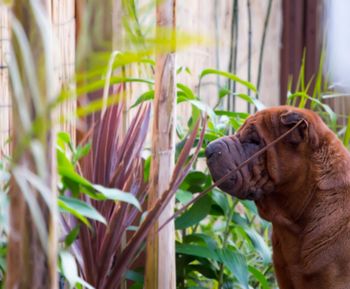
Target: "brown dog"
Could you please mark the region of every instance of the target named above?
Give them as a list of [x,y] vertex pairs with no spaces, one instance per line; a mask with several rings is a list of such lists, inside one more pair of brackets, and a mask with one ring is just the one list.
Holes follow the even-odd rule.
[[206,151],[207,163],[214,180],[219,179],[263,147],[270,143],[301,120],[306,120],[282,140],[270,148],[262,155],[253,160],[220,186],[223,191],[242,199],[250,199],[255,201],[261,217],[271,222],[273,226],[272,242],[273,246],[273,261],[280,289],[350,289],[350,155],[334,133],[326,126],[318,115],[312,111],[285,106],[281,106],[261,111],[250,117],[235,135],[221,138],[209,144]]

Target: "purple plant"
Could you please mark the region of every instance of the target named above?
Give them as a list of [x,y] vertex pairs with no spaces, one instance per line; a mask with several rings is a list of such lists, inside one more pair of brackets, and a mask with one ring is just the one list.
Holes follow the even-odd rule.
[[[128,203],[105,200],[101,201],[92,199],[86,194],[81,194],[82,200],[95,208],[105,218],[107,225],[91,219],[91,228],[81,225],[78,237],[72,245],[72,251],[78,263],[80,273],[85,280],[97,289],[110,289],[119,287],[130,264],[141,250],[150,229],[173,196],[181,183],[191,168],[193,162],[197,157],[202,144],[204,133],[203,129],[194,153],[190,154],[195,142],[200,121],[198,121],[194,129],[188,138],[179,156],[168,188],[154,206],[147,213],[135,231],[127,230],[131,226],[137,226],[141,218],[141,212],[134,206]],[[146,208],[146,202],[149,184],[144,177],[145,161],[140,157],[149,127],[150,117],[150,105],[141,105],[125,134],[123,134],[123,104],[118,104],[108,108],[103,116],[93,127],[90,132],[90,139],[92,144],[90,153],[83,159],[80,165],[82,176],[91,182],[109,188],[116,188],[125,192],[129,192],[137,198],[143,208]],[[64,220],[64,228],[68,232],[75,228],[77,222],[72,215]]]

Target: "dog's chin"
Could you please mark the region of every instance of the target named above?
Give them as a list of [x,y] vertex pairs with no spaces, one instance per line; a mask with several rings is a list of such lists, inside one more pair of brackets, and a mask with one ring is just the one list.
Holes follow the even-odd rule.
[[243,188],[243,184],[241,183],[239,179],[234,182],[228,181],[223,183],[218,186],[222,191],[232,196],[242,200],[248,200],[257,201],[257,200],[261,199],[264,194],[264,193],[262,189],[250,188],[248,190],[244,190]]
[[[230,195],[241,199],[241,198],[245,197],[241,194],[242,191],[243,183],[241,178],[235,176],[228,180],[223,182],[223,183],[218,185],[219,188],[224,192]],[[219,177],[218,180],[220,179]]]
[[261,199],[262,198],[264,194],[263,190],[259,189],[253,189],[255,190],[250,190],[242,194],[243,195],[244,195],[243,199],[249,199],[247,200],[257,201]]

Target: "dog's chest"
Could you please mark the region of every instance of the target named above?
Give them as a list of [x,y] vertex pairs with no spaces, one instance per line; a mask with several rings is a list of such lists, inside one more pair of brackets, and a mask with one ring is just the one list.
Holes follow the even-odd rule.
[[[303,258],[302,251],[303,244],[302,237],[283,230],[274,229],[273,240],[273,254],[278,256],[274,256],[274,262],[276,267],[275,260],[282,261],[283,268],[282,269],[290,281],[289,284],[293,284],[293,287],[286,287],[296,289],[350,289],[350,233],[348,232],[346,237],[338,240],[333,246],[331,251],[325,250],[315,259],[309,265],[308,269]],[[318,245],[315,243],[315,247]],[[284,289],[282,286],[280,289]]]

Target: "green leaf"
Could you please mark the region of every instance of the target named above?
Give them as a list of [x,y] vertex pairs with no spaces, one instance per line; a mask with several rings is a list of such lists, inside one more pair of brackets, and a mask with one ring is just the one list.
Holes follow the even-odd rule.
[[71,143],[71,139],[69,134],[65,132],[60,132],[57,134],[57,138],[63,142],[67,144],[70,144]]
[[210,106],[203,102],[199,100],[189,99],[186,101],[191,104],[197,108],[201,111],[205,113],[213,120],[215,120],[216,117],[214,111]]
[[211,259],[211,260],[220,261],[220,258],[216,252],[205,246],[194,245],[190,244],[183,244],[177,243],[176,246],[176,253],[193,256],[204,258]]
[[192,171],[186,176],[185,181],[185,182],[194,185],[192,184],[199,185],[204,185],[207,181],[209,177],[208,175],[203,173],[204,172],[198,171]]
[[235,75],[228,72],[214,69],[206,69],[204,70],[203,70],[200,76],[200,78],[201,80],[204,76],[213,74],[216,75],[222,76],[228,78],[245,86],[251,90],[255,92],[257,92],[256,86],[251,83],[242,79]]
[[153,100],[154,98],[154,90],[149,90],[151,91],[148,91],[142,94],[135,102],[130,108],[131,109],[146,101]]
[[[195,271],[199,273],[205,277],[211,279],[217,279],[217,274],[215,266],[212,264],[205,264],[204,262],[200,262],[200,264],[198,265],[192,265],[194,264],[187,265],[185,266],[186,272],[187,274],[193,271]],[[202,287],[189,287],[192,288],[204,288]]]
[[82,285],[86,288],[91,289],[95,289],[95,288],[86,282],[86,281],[79,277],[78,272],[77,266],[74,258],[69,252],[65,251],[61,251],[59,255],[60,256],[61,266],[62,273],[67,280],[70,286],[70,288],[75,288],[76,285],[77,287],[77,283]]
[[73,162],[75,163],[82,158],[87,155],[90,151],[91,147],[91,143],[88,143],[83,146],[78,146],[74,155]]
[[235,230],[242,236],[251,243],[253,247],[259,254],[262,258],[265,265],[271,263],[271,251],[262,237],[253,229],[249,228],[246,226],[241,226],[237,225],[236,227],[235,225]]
[[259,281],[259,285],[260,284],[262,289],[269,289],[271,288],[268,281],[262,272],[261,272],[257,269],[251,266],[248,266],[248,269],[251,274]]
[[61,210],[71,213],[76,216],[79,215],[92,219],[96,220],[104,224],[106,224],[106,220],[105,219],[97,210],[86,203],[78,199],[68,197],[64,196],[59,196],[59,205]]
[[220,88],[219,91],[219,97],[220,99],[226,96],[231,93],[231,90],[230,90],[226,88]]
[[[85,94],[103,89],[105,85],[105,79],[99,79],[95,81],[90,81],[88,84],[79,86],[76,90],[76,94],[78,97]],[[140,78],[124,77],[116,76],[112,76],[110,79],[110,85],[122,83],[143,83],[151,85],[155,85],[153,80],[144,79]],[[56,100],[55,104],[58,104],[71,97],[72,91],[70,90],[62,90],[60,95],[59,96]]]
[[226,111],[220,110],[215,110],[215,114],[220,116],[224,115],[225,116],[231,117],[244,119],[245,120],[248,116],[249,118],[249,113],[237,112]]
[[303,92],[299,92],[292,94],[288,95],[288,99],[292,100],[295,99],[297,98],[295,97],[301,97],[309,100],[314,104],[316,104],[320,106],[328,115],[331,121],[331,126],[333,127],[336,125],[337,117],[336,113],[333,111],[329,105],[323,103],[319,100],[309,96],[307,93]]
[[[59,147],[57,147],[56,152],[57,163],[58,169],[58,171],[60,167],[66,171],[68,170],[70,171],[74,171],[74,167],[72,163],[70,161],[66,155],[64,150],[63,150]],[[60,171],[57,172],[60,174]]]
[[186,98],[182,99],[181,96],[178,100],[178,103],[183,101],[187,99],[197,99],[192,90],[187,86],[183,84],[179,83],[177,83],[177,88],[181,90],[184,93],[180,95]]
[[347,147],[349,146],[350,140],[350,117],[348,117],[347,124],[344,137],[343,142],[343,144]]
[[263,259],[264,263],[267,264],[272,262],[271,259],[271,251],[270,249],[264,240],[254,229],[248,228],[244,228],[245,231],[255,248],[259,253]]
[[68,247],[76,240],[79,234],[80,230],[80,226],[78,225],[74,227],[65,238],[65,246]]
[[181,66],[176,70],[176,74],[181,74],[179,73],[185,72],[190,75],[192,74],[190,68],[186,66]]
[[240,200],[240,203],[249,211],[256,215],[258,215],[257,207],[256,206],[254,202],[247,200]]
[[249,103],[253,104],[256,107],[258,111],[262,110],[266,108],[264,104],[259,100],[256,98],[255,97],[240,93],[236,93],[232,94],[244,100]]
[[147,182],[148,182],[150,177],[151,163],[152,157],[150,156],[145,160],[144,165],[144,181]]
[[7,183],[10,179],[10,174],[6,171],[5,170],[0,168],[0,184],[4,184]]
[[200,245],[204,245],[214,251],[216,250],[218,246],[216,241],[208,235],[207,235],[203,233],[192,233],[194,234],[187,235],[183,237],[183,242],[186,243],[196,243]]
[[82,278],[78,277],[77,279],[77,283],[82,285],[84,289],[85,288],[90,289],[96,289],[84,280]]
[[193,131],[195,128],[197,122],[201,115],[201,110],[196,107],[197,106],[192,105],[191,107],[192,109],[191,116],[188,122],[188,131]]
[[107,188],[96,184],[92,186],[105,197],[108,199],[118,201],[125,202],[133,205],[140,211],[142,211],[141,206],[139,202],[136,198],[135,196],[130,193],[127,193],[115,188]]
[[228,248],[227,248],[220,251],[219,250],[220,259],[229,270],[237,279],[242,286],[247,289],[249,289],[248,283],[249,277],[249,275],[247,263],[245,258],[243,255],[236,251],[234,251]]
[[184,205],[188,203],[188,202],[192,200],[193,194],[191,192],[180,189],[178,189],[176,193],[176,199],[182,203]]
[[193,225],[197,224],[209,214],[211,206],[211,198],[207,195],[192,205],[192,207],[175,220],[175,228],[178,229],[184,229]]
[[125,279],[140,283],[143,283],[144,282],[144,278],[143,274],[140,273],[132,270],[128,270],[125,275]]
[[64,177],[69,179],[74,182],[84,186],[92,188],[93,186],[89,181],[81,176],[77,173],[70,167],[59,165],[58,166],[58,172],[61,177]]
[[220,191],[216,189],[213,189],[211,196],[213,200],[222,210],[225,215],[227,215],[229,211],[229,205],[226,194],[225,194]]
[[61,251],[59,254],[61,263],[61,267],[62,273],[67,280],[70,286],[70,288],[73,288],[77,282],[78,278],[79,278],[78,273],[76,262],[73,256],[69,252],[65,251]]

